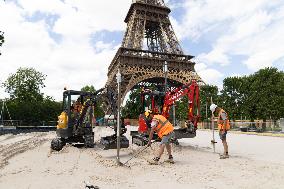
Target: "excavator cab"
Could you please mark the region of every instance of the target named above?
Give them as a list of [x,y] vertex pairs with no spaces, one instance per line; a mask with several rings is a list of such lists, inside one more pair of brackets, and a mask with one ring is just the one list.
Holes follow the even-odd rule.
[[63,148],[66,143],[82,143],[86,147],[94,147],[94,136],[93,127],[94,109],[96,104],[96,100],[97,94],[101,91],[98,91],[95,93],[79,91],[69,90],[63,91],[63,105],[62,109],[63,109],[62,113],[58,117],[58,123],[56,131],[57,138],[53,139],[51,143],[51,148],[54,150],[59,151]]

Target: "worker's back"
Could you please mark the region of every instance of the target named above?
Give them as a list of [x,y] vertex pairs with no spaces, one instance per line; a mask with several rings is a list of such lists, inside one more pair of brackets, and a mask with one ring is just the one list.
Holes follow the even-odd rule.
[[158,122],[158,126],[157,126],[155,131],[156,131],[159,137],[161,138],[166,135],[167,135],[175,130],[174,129],[174,128],[172,124],[162,115],[156,115],[153,117],[153,121],[157,121]]

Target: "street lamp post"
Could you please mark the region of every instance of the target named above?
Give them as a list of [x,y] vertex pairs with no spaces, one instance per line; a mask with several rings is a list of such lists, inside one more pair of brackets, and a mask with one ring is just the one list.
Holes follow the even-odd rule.
[[208,126],[208,116],[207,111],[208,107],[207,98],[206,96],[206,130]]
[[[215,144],[218,142],[215,142],[215,135],[214,131],[215,133],[214,128],[215,130],[214,121],[214,114],[212,111],[211,118],[211,122],[212,134],[212,138],[211,142],[213,145],[213,149],[215,154]],[[211,96],[211,104],[213,104],[213,100]]]
[[173,103],[173,125],[176,126],[176,110],[175,103]]
[[[168,64],[166,60],[164,63],[164,67],[165,79],[165,96],[167,92],[167,84],[168,86],[167,81],[168,68]],[[176,114],[175,109],[175,105],[174,103],[172,109],[173,107],[173,123],[175,127],[176,124]]]
[[2,122],[2,126],[4,126],[4,99],[2,102],[1,116],[0,119],[1,117]]
[[167,80],[168,66],[167,61],[165,61],[164,66],[165,80],[165,95],[167,91]]
[[117,104],[118,109],[117,107],[117,164],[119,165],[121,164],[120,159],[120,135],[121,131],[120,116],[121,97],[121,80],[122,82],[120,70],[118,70],[118,73],[116,75],[118,90],[117,88],[118,91]]

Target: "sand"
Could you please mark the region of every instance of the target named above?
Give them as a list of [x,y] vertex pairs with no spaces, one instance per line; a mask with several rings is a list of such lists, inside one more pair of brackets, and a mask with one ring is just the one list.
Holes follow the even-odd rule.
[[[7,189],[36,189],[40,188],[45,189],[59,189],[63,188],[74,189],[83,189],[87,185],[97,186],[102,189],[131,188],[143,188],[181,189],[185,188],[202,189],[267,189],[284,189],[284,153],[280,146],[283,148],[284,138],[281,138],[243,135],[230,133],[228,136],[232,156],[228,159],[224,160],[220,160],[217,153],[212,153],[212,147],[209,143],[211,139],[211,133],[207,131],[199,131],[196,138],[192,139],[184,139],[180,141],[181,146],[173,146],[174,156],[176,164],[169,164],[164,161],[167,155],[164,155],[159,165],[148,165],[147,160],[152,158],[154,152],[158,149],[158,144],[153,144],[152,147],[146,150],[128,163],[128,167],[120,167],[116,165],[116,150],[112,150],[104,151],[98,148],[90,149],[80,148],[69,145],[65,146],[63,150],[59,152],[50,151],[50,141],[55,136],[55,132],[43,133],[34,133],[15,135],[6,135],[0,136],[0,188]],[[127,149],[121,149],[121,162],[125,162],[131,155],[144,147],[139,147],[132,145]],[[109,128],[96,128],[96,140],[112,132]],[[219,153],[222,149],[219,140],[216,146],[216,151]]]

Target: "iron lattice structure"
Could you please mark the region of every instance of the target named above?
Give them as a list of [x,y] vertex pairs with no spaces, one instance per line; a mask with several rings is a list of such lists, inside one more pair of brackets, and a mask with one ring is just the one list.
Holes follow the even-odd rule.
[[194,57],[193,56],[184,54],[172,27],[169,17],[171,11],[165,4],[163,0],[134,0],[125,19],[125,23],[127,23],[127,28],[123,40],[122,45],[117,52],[108,69],[108,80],[105,87],[115,89],[117,86],[116,75],[119,69],[123,77],[121,88],[122,98],[124,98],[127,93],[141,82],[147,82],[160,84],[165,82],[165,78],[164,66],[167,61],[168,69],[167,75],[168,81],[168,87],[174,87],[177,85],[189,83],[192,79],[198,82],[202,82],[201,78],[197,74],[194,69],[195,63],[190,60]]

